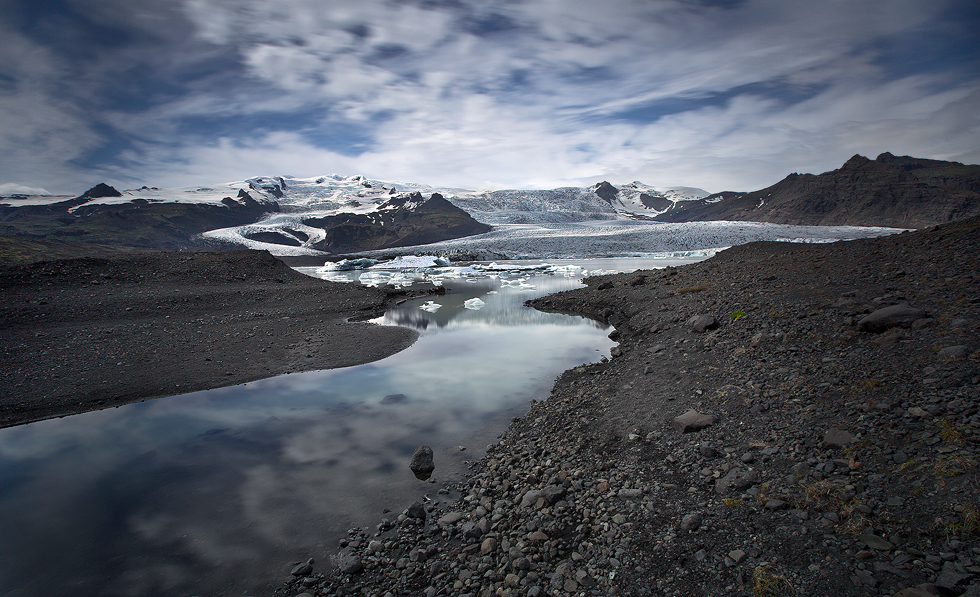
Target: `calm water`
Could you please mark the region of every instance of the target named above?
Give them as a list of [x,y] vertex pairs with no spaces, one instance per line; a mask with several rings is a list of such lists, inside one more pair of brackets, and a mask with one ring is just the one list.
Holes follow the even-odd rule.
[[[612,346],[606,327],[578,317],[541,313],[521,306],[526,299],[580,286],[575,275],[506,275],[444,281],[448,294],[410,301],[387,313],[378,323],[416,327],[423,335],[411,348],[381,361],[356,367],[288,375],[236,386],[160,399],[107,410],[0,430],[0,595],[242,595],[267,593],[287,575],[289,562],[314,556],[321,571],[347,527],[378,524],[386,507],[397,513],[422,494],[446,502],[456,496],[438,494],[438,489],[462,477],[468,461],[480,457],[513,416],[524,414],[531,399],[545,399],[555,378],[566,368],[600,359]],[[435,450],[434,483],[416,480],[407,467],[414,448],[424,442]],[[628,270],[679,263],[675,261],[592,260],[574,263],[591,268]],[[428,299],[442,305],[436,310],[419,309]],[[467,302],[476,297],[485,303],[477,309]]]

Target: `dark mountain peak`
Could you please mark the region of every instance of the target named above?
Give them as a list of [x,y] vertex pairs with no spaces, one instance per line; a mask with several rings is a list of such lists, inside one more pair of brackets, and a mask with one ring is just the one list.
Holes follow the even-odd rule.
[[85,197],[91,199],[106,197],[120,197],[123,195],[118,190],[104,183],[99,183],[99,184],[85,192],[81,197]]
[[607,181],[603,181],[593,186],[591,190],[602,199],[611,204],[616,199],[619,192],[617,188],[612,185]]
[[881,226],[919,228],[980,215],[980,165],[965,165],[960,163],[893,155],[885,152],[873,161],[861,155],[854,155],[839,169],[816,175],[808,174],[790,175],[771,187],[745,194],[715,194],[699,202],[686,202],[656,217],[662,221],[746,220],[781,224]]
[[871,163],[871,160],[866,157],[859,154],[855,154],[855,155],[845,162],[841,169],[853,169],[861,167]]

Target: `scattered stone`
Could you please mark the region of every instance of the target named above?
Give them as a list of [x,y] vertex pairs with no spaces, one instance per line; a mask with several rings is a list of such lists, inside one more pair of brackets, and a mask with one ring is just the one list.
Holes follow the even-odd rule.
[[292,576],[307,576],[312,572],[314,560],[311,557],[307,562],[298,564],[292,568],[291,573]]
[[945,360],[949,361],[958,360],[969,358],[971,352],[968,346],[956,345],[943,348],[937,353],[937,358],[941,360]]
[[711,315],[700,315],[691,318],[688,322],[693,332],[702,333],[708,331],[718,329],[719,324],[716,318]]
[[943,564],[941,571],[934,584],[942,590],[948,592],[960,591],[959,586],[971,578],[971,574],[964,573],[957,570],[953,562],[948,561]]
[[788,503],[782,500],[776,499],[768,499],[764,505],[765,509],[772,511],[778,511],[783,510],[788,508]]
[[360,558],[354,555],[340,556],[336,562],[338,571],[342,574],[346,575],[357,574],[363,570],[363,564]]
[[449,526],[454,524],[458,522],[463,519],[464,515],[460,512],[449,512],[438,519],[437,524],[441,527]]
[[435,468],[434,463],[433,452],[431,448],[422,444],[415,450],[409,467],[418,479],[423,480],[427,480],[431,475]]
[[702,518],[700,514],[695,513],[691,513],[684,516],[681,521],[680,526],[681,529],[687,531],[697,530],[702,525]]
[[416,501],[404,512],[406,516],[413,519],[424,520],[426,519],[427,515],[426,511],[424,507],[420,502]]
[[715,482],[715,489],[718,494],[725,495],[734,491],[741,491],[753,485],[758,479],[758,475],[755,470],[739,468],[734,468],[726,475]]
[[866,316],[858,322],[858,331],[879,333],[895,327],[909,328],[917,320],[924,319],[928,315],[924,310],[912,307],[906,303],[902,303],[877,310]]
[[821,448],[840,448],[848,446],[855,439],[855,435],[850,432],[836,428],[830,428],[825,434],[821,444]]
[[890,551],[894,546],[886,540],[873,534],[862,534],[858,536],[858,540],[873,549],[880,551]]
[[484,539],[481,545],[480,551],[482,555],[487,555],[496,551],[497,547],[497,539],[493,537],[489,537]]
[[687,433],[699,431],[717,423],[718,417],[714,415],[710,415],[702,414],[692,409],[676,417],[672,421],[672,426],[674,430],[680,433]]

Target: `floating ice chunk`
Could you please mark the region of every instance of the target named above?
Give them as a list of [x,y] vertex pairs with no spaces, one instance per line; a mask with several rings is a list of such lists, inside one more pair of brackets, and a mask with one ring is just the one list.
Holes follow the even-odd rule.
[[420,306],[420,309],[428,312],[433,313],[437,311],[442,305],[430,300]]
[[399,256],[390,261],[378,263],[370,267],[373,269],[419,269],[439,267],[447,267],[451,266],[451,262],[444,258],[433,256],[420,256],[409,255],[405,256]]
[[315,271],[321,273],[331,271],[348,271],[358,269],[366,269],[380,262],[378,260],[363,258],[358,259],[345,259],[338,262],[328,262]]
[[467,309],[474,310],[478,310],[485,306],[485,302],[478,298],[473,298],[465,301],[463,306]]

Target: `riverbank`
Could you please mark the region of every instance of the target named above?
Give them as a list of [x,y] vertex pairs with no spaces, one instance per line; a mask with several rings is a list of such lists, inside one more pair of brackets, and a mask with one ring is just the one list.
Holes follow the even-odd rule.
[[378,360],[402,350],[416,341],[415,330],[356,322],[382,315],[391,304],[408,296],[404,291],[385,290],[322,281],[298,273],[264,251],[238,251],[221,253],[154,252],[107,258],[86,258],[1,267],[0,350],[5,368],[0,386],[0,427],[116,406],[142,400],[231,385],[293,372],[351,366]]
[[[958,595],[980,576],[980,507],[978,503],[980,452],[980,220],[974,219],[913,233],[827,245],[756,243],[727,250],[706,261],[681,268],[590,278],[588,287],[531,301],[538,309],[582,314],[613,324],[619,345],[608,362],[574,368],[560,376],[549,398],[515,420],[459,488],[462,497],[446,511],[421,502],[369,529],[352,529],[336,551],[284,569],[281,595],[824,595]],[[866,318],[896,305],[891,318],[878,325]]]

